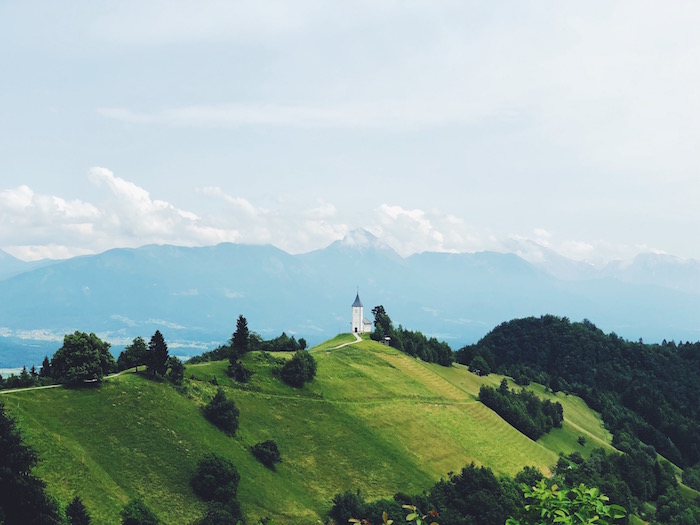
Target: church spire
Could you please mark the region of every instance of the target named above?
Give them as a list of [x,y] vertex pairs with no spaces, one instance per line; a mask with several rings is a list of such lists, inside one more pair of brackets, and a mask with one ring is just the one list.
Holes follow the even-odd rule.
[[352,305],[353,309],[355,307],[363,307],[363,305],[359,297],[359,287],[358,285],[356,299]]

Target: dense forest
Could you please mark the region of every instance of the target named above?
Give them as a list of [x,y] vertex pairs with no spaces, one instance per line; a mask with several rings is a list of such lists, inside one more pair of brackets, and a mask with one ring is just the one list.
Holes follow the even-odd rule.
[[548,315],[510,321],[499,325],[476,344],[462,348],[456,354],[457,361],[468,365],[478,356],[486,362],[491,370],[511,376],[520,384],[537,381],[556,391],[570,392],[580,396],[593,408],[600,411],[607,427],[613,432],[615,446],[626,451],[636,439],[652,447],[666,458],[681,467],[690,467],[700,462],[700,343],[677,343],[647,344],[625,340],[612,333],[607,335],[586,319],[579,323]]
[[543,483],[549,495],[581,487],[594,487],[606,496],[611,504],[622,507],[629,512],[614,523],[631,523],[630,514],[638,515],[647,523],[670,525],[700,525],[700,507],[680,491],[673,466],[666,461],[657,459],[653,450],[638,443],[625,454],[609,453],[602,449],[593,450],[587,459],[577,452],[561,457],[553,469],[552,478],[544,478],[539,470],[533,467],[526,467],[513,478],[504,475],[496,476],[490,468],[467,465],[458,473],[451,473],[424,493],[411,495],[396,493],[393,498],[366,502],[359,489],[335,495],[329,516],[337,523],[345,523],[351,518],[361,517],[361,523],[383,523],[384,512],[395,518],[401,515],[407,503],[430,513],[430,522],[446,525],[503,525],[509,517],[515,518],[515,523],[594,523],[581,518],[567,521],[563,514],[554,522],[538,515],[534,521],[528,521],[528,506],[533,504],[524,495],[539,483]]
[[486,385],[482,385],[479,392],[479,400],[497,413],[510,424],[535,441],[554,428],[561,428],[564,417],[561,403],[542,400],[530,390],[523,389],[519,391],[509,388],[507,380],[503,379],[498,389],[493,388]]

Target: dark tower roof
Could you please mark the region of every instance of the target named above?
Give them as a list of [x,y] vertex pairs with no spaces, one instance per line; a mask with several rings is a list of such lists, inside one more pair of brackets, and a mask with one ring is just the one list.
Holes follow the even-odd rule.
[[359,297],[359,291],[354,302],[352,305],[352,307],[363,307],[363,305]]

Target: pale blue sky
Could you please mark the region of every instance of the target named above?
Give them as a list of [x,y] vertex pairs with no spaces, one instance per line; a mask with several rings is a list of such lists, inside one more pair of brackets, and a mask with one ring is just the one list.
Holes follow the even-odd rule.
[[699,259],[700,180],[700,5],[695,2],[391,2],[67,1],[4,0],[0,7],[0,248],[22,258],[60,257],[156,242],[197,245],[221,242],[271,243],[293,253],[321,248],[358,226],[372,231],[402,254],[428,250],[472,251],[505,248],[514,239],[533,239],[570,257],[598,262],[652,249]]

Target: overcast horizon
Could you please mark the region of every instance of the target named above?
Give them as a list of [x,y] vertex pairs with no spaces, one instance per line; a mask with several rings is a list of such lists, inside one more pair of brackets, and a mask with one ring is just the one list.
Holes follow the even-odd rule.
[[67,2],[9,0],[0,4],[0,63],[5,81],[0,100],[0,249],[20,259],[62,258],[154,243],[199,246],[229,242],[272,245],[294,254],[324,247],[362,227],[404,256],[423,251],[516,251],[531,241],[567,257],[596,264],[651,251],[700,260],[700,244],[692,240],[700,223],[700,99],[699,34],[700,4],[690,1],[662,5],[652,2],[525,3],[461,2],[196,2],[177,1]]

